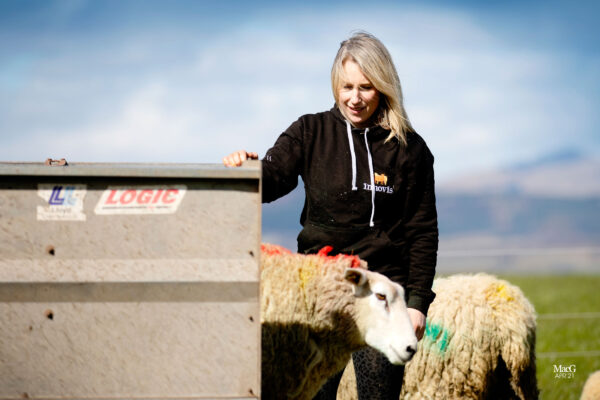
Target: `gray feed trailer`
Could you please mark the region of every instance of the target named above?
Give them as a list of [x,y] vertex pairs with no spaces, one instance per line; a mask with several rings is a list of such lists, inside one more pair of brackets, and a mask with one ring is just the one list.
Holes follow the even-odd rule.
[[261,188],[259,162],[247,162],[243,168],[228,169],[219,165],[193,164],[115,164],[77,163],[62,166],[49,163],[0,163],[0,398],[111,399],[123,398],[250,399],[260,398],[260,337],[259,280]]

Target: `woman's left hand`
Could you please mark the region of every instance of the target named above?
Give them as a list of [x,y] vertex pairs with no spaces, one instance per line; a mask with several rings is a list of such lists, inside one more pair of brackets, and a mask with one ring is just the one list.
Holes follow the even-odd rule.
[[426,322],[426,318],[424,314],[418,310],[413,308],[407,308],[411,321],[412,322],[417,340],[421,340],[424,334]]

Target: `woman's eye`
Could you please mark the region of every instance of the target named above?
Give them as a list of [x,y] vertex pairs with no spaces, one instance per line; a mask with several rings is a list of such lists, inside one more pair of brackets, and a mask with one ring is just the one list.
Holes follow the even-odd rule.
[[376,297],[377,299],[382,301],[386,301],[386,295],[380,293],[376,293]]

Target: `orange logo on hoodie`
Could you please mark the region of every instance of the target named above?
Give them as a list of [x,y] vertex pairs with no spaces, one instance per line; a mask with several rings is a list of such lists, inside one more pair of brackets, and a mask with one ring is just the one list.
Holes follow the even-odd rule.
[[387,185],[387,183],[388,177],[384,174],[382,174],[374,173],[374,181],[376,185]]

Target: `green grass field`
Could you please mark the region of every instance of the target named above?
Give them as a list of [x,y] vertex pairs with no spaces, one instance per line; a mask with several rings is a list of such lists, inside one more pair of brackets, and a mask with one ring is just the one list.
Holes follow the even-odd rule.
[[[600,276],[566,276],[501,276],[505,279],[520,287],[534,305],[538,314],[536,351],[537,355],[537,375],[541,400],[554,400],[579,399],[586,379],[593,372],[600,369]],[[555,366],[575,366],[575,372],[572,377],[559,378],[554,371]]]

